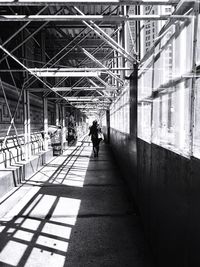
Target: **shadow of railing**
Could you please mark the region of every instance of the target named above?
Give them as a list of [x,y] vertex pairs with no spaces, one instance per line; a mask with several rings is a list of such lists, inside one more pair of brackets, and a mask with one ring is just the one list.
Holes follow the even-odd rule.
[[[81,201],[80,197],[85,175],[89,161],[89,156],[92,148],[87,146],[87,153],[83,152],[85,148],[82,144],[77,147],[68,155],[63,159],[60,165],[58,159],[55,165],[55,160],[48,165],[44,166],[40,172],[44,171],[43,176],[45,173],[45,167],[54,169],[49,177],[46,173],[46,180],[35,186],[6,214],[0,222],[0,265],[3,266],[39,266],[60,267],[64,266],[66,254],[72,228],[75,224]],[[64,185],[67,178],[70,182],[75,180],[76,186]],[[34,176],[26,182],[24,187],[34,180]],[[85,160],[80,159],[83,154]]]

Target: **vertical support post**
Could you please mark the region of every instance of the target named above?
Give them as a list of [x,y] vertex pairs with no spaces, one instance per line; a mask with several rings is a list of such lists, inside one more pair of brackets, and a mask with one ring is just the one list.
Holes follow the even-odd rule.
[[[116,60],[117,64],[117,68],[120,68],[121,64],[120,66],[121,59],[121,55],[116,51],[116,56],[117,56]],[[117,43],[120,44],[120,30],[118,30],[117,35]],[[119,70],[117,70],[117,74],[119,78],[121,75],[121,71]],[[120,84],[117,80],[117,85],[119,88]]]
[[[144,58],[143,57],[145,54],[146,53],[144,44],[145,44],[144,36],[145,34],[145,29],[146,29],[145,27],[146,21],[142,21],[141,19],[140,24],[139,21],[134,22],[136,23],[136,29],[137,33],[136,38],[136,46],[138,53],[139,57],[138,59]],[[144,6],[143,6],[141,7],[140,8],[140,13],[141,15],[145,15],[144,8]],[[138,22],[139,23],[139,27],[138,24]]]
[[[129,22],[125,21],[123,27],[123,42],[125,51],[128,52],[128,42],[129,44],[128,35],[128,23]],[[128,15],[128,11],[127,6],[123,6],[123,10],[124,8],[123,12],[124,16],[127,16]],[[123,67],[126,67],[124,68],[128,67],[128,63],[126,58],[123,58]],[[123,71],[123,76],[125,77],[127,75],[128,71],[124,70],[126,71]]]
[[106,117],[107,131],[107,142],[109,145],[110,141],[110,110],[108,110],[110,109],[106,110]]
[[43,101],[43,106],[44,122],[44,150],[47,151],[48,149],[48,102],[47,98],[44,98]]
[[193,51],[193,55],[192,70],[193,74],[191,90],[191,109],[190,118],[191,116],[190,123],[190,154],[192,157],[193,153],[194,137],[195,118],[195,105],[196,87],[196,75],[197,67],[196,63],[197,57],[197,44],[198,28],[199,10],[199,3],[196,1],[194,5],[194,24]]
[[[114,68],[115,68],[114,60],[112,60],[111,63],[111,69]],[[111,79],[112,83],[111,81],[113,87],[114,85],[115,87],[115,80],[112,76]],[[114,72],[113,71],[113,73],[114,73]]]
[[26,90],[24,92],[24,129],[25,147],[25,160],[28,160],[31,156],[31,136],[30,131],[31,133],[30,124],[30,107],[29,92],[30,91]]
[[[124,28],[123,26],[119,32],[119,43],[123,48],[123,34]],[[122,68],[123,66],[123,59],[121,55],[119,62],[119,67]],[[123,70],[120,70],[120,78],[123,79]]]
[[138,64],[134,64],[134,70],[130,77],[130,134],[133,139],[137,138],[137,100],[138,82]]
[[[141,45],[140,40],[141,42],[140,38],[141,34],[140,29],[141,31],[140,22],[141,21],[137,21],[135,22],[136,32],[136,50],[138,53],[138,60],[140,60],[141,56]],[[140,15],[140,8],[139,4],[138,6],[136,5],[135,9],[135,13],[136,15]]]
[[137,173],[137,101],[138,81],[138,64],[134,64],[134,70],[130,77],[130,139],[131,153],[131,157],[132,161],[133,171],[132,175],[136,178],[134,184],[135,182],[134,189],[134,195],[136,198],[136,202],[138,199],[139,187],[139,183]]
[[66,118],[65,106],[62,106],[62,130],[61,145],[61,149],[63,152],[64,148],[64,143],[66,140],[66,131],[65,116]]
[[58,103],[54,104],[56,105],[56,126],[59,126],[59,104]]
[[[41,60],[42,62],[46,62],[46,52],[45,54],[46,48],[46,43],[45,34],[46,34],[44,30],[42,30],[41,33]],[[43,80],[46,84],[46,79],[44,76]],[[44,83],[43,85],[43,89],[45,87]]]

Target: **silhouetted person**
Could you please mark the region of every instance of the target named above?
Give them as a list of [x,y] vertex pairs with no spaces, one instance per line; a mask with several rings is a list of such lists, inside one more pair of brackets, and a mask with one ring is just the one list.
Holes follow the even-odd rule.
[[99,134],[101,131],[99,127],[98,126],[97,121],[93,121],[93,125],[90,128],[89,136],[91,136],[91,139],[93,146],[94,157],[98,157],[99,150],[99,146],[101,139],[99,138]]

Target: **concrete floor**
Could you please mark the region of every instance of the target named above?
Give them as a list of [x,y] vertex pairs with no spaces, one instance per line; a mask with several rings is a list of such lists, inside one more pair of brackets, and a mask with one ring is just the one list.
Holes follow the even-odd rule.
[[94,266],[122,267],[126,266],[135,267],[153,267],[152,259],[145,244],[139,217],[137,215],[133,205],[128,198],[127,190],[120,176],[119,170],[112,158],[108,146],[102,144],[99,159],[93,157],[91,143],[85,142],[79,146],[68,148],[62,156],[56,157],[20,187],[15,189],[0,200],[0,266],[39,267],[45,266],[50,267],[79,267]]

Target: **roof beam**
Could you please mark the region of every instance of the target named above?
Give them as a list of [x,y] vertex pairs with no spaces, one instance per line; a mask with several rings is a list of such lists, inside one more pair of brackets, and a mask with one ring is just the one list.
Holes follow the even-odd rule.
[[93,61],[97,64],[104,68],[105,67],[105,71],[115,79],[121,83],[122,84],[124,83],[123,80],[113,73],[110,69],[106,70],[107,69],[103,64],[92,55],[85,49],[83,48],[84,53]]
[[[83,29],[87,27],[80,21],[76,21],[72,22],[69,21],[65,22],[61,21],[63,22],[56,22],[56,27],[61,28],[59,29],[74,28]],[[100,26],[102,28],[115,28],[116,26],[117,25],[112,23],[106,22],[102,22]],[[44,27],[44,29],[48,29],[55,28],[55,22],[50,23]],[[32,22],[29,26],[29,28],[33,28],[33,29],[38,27],[38,23],[36,22]]]
[[110,16],[106,15],[0,15],[0,21],[2,22],[11,21],[15,22],[15,21],[19,22],[20,21],[37,21],[41,22],[42,21],[46,22],[53,21],[92,21],[90,20],[97,21],[108,21],[113,23],[127,21],[148,20],[167,20],[171,19],[180,20],[192,19],[193,17],[194,16],[186,15],[159,15],[153,14],[155,15],[126,15],[128,16],[120,15],[114,15]]
[[[3,46],[4,46],[9,42],[17,35],[25,28],[30,24],[30,21],[28,22],[21,27],[16,31],[15,32],[15,33],[8,38],[2,45]],[[37,14],[38,15],[42,13],[47,7],[46,6],[40,10]]]
[[[11,55],[14,52],[29,40],[35,35],[42,29],[43,29],[44,26],[48,24],[48,22],[45,22],[40,26],[32,33],[28,36],[19,44],[10,51]],[[6,55],[0,59],[0,63],[8,57],[8,54]],[[63,8],[59,9],[56,13],[56,15],[59,14],[62,10],[63,12]],[[2,45],[0,46],[4,47],[4,45]],[[0,19],[1,21],[1,17]]]
[[17,63],[22,67],[28,71],[32,75],[35,77],[43,84],[51,91],[55,92],[55,94],[65,100],[66,100],[62,95],[57,92],[56,92],[45,82],[37,76],[32,72],[30,72],[28,68],[22,63],[13,55],[6,49],[1,45],[0,44],[0,49],[4,52]]
[[43,71],[32,71],[33,73],[39,77],[67,77],[65,76],[70,77],[98,77],[100,74],[101,73],[96,71],[90,72],[92,71],[88,72],[81,71],[77,72],[73,72],[65,71],[67,72],[59,71],[45,71],[47,72]]
[[[68,0],[3,0],[0,2],[0,6],[41,6],[46,5],[51,6],[55,6],[64,5],[62,6],[71,5],[92,5],[90,4],[99,5],[175,5],[180,1],[176,0],[76,0],[72,1]],[[188,2],[193,2],[189,0],[188,0]]]
[[[61,91],[59,92],[74,91],[94,91],[98,90],[102,91],[105,90],[110,91],[114,91],[118,89],[117,87],[110,86],[106,87],[98,86],[96,87],[52,87],[52,90],[57,92]],[[35,92],[41,92],[49,90],[48,88],[29,88],[26,90],[30,91]]]
[[[93,22],[95,21],[89,20],[89,23],[84,20],[83,19],[83,23],[86,25],[96,33],[99,37],[105,41],[116,50],[123,56],[125,57],[131,62],[136,60],[137,62],[136,58],[131,55],[111,37],[97,25],[97,24]],[[81,15],[85,17],[85,15],[79,8],[75,7],[73,8]],[[114,17],[111,15],[107,17]],[[115,16],[118,17],[120,16]]]
[[[108,101],[107,97],[103,96],[67,96],[62,98],[70,102],[78,102],[76,103],[83,102],[95,102],[101,100],[105,101],[105,102],[109,103],[109,99]],[[48,97],[49,100],[57,100],[61,98],[55,97]]]
[[[104,67],[97,67],[88,68],[90,67],[76,68],[71,67],[69,68],[29,68],[30,71],[35,72],[86,72],[91,71],[89,72],[100,71],[104,71],[111,70],[109,71],[120,70],[130,70],[130,68],[126,67],[116,67],[112,68]],[[1,69],[0,72],[2,71]],[[133,71],[133,68],[132,69]]]

